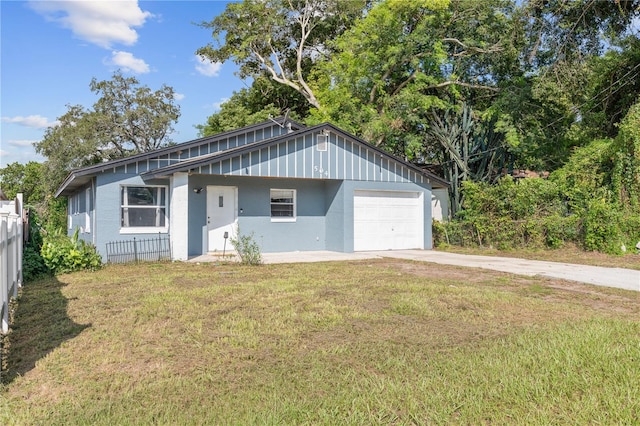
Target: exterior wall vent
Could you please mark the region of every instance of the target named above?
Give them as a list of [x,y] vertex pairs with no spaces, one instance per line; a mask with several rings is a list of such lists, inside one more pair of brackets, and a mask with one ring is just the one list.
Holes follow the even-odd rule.
[[324,133],[321,133],[317,134],[317,144],[316,142],[317,151],[327,151],[328,140],[329,138],[328,134]]

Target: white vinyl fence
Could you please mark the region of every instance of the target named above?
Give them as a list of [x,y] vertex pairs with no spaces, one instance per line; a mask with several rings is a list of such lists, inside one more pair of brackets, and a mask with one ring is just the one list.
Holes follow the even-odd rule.
[[0,201],[0,309],[1,317],[0,333],[4,334],[8,332],[9,328],[9,301],[18,297],[18,290],[22,285],[23,236],[22,203],[22,194],[19,194],[15,201]]
[[0,201],[0,318],[1,322],[0,327],[0,365],[2,365],[3,347],[4,342],[3,335],[9,331],[9,304],[11,300],[18,298],[18,290],[22,285],[23,238],[22,201],[22,194],[18,194],[17,198],[13,201]]

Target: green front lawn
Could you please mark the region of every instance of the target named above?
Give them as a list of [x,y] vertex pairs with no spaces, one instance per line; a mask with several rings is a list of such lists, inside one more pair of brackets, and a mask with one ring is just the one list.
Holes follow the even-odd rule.
[[111,266],[97,272],[76,273],[28,284],[22,293],[13,332],[9,336],[9,362],[0,396],[0,423],[4,425],[55,424],[181,424],[330,424],[640,424],[640,299],[638,293],[576,284],[557,280],[520,277],[494,272],[385,259],[368,261],[246,267],[231,265],[173,263]]

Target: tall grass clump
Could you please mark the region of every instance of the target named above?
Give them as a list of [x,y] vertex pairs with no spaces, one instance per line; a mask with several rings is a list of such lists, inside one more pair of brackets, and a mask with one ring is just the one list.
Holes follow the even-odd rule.
[[230,241],[240,259],[241,264],[248,265],[258,265],[262,264],[262,255],[260,247],[256,240],[253,232],[248,234],[241,234],[239,226],[236,229],[236,235],[230,238]]

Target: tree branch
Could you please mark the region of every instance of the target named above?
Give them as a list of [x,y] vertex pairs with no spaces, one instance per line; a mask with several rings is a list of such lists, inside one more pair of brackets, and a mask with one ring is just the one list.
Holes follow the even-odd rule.
[[312,106],[313,106],[319,110],[320,106],[313,92],[306,82],[302,72],[302,60],[305,44],[313,28],[313,26],[309,23],[314,13],[314,8],[310,7],[308,0],[306,0],[304,10],[298,19],[301,27],[301,36],[297,51],[297,58],[296,69],[298,81],[303,88],[302,94]]
[[467,83],[461,81],[455,80],[457,81],[447,81],[426,87],[425,89],[436,89],[446,87],[452,85],[457,85],[474,89],[479,89],[492,91],[497,93],[501,90],[498,88],[489,86]]
[[475,46],[468,46],[456,38],[445,38],[441,41],[457,44],[464,49],[462,52],[456,53],[451,56],[456,57],[461,57],[479,53],[495,53],[500,52],[503,50],[499,43],[494,44],[487,49],[483,49]]

